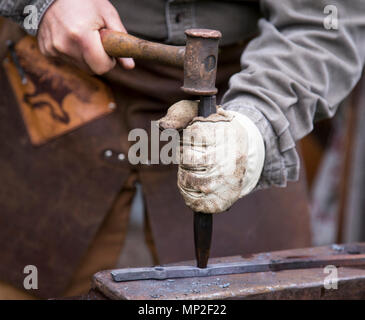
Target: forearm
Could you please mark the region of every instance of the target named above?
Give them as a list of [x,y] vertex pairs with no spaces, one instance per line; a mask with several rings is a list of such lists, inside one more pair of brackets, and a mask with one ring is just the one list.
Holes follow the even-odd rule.
[[[44,14],[48,8],[55,0],[22,0],[18,1],[12,0],[4,0],[0,2],[0,15],[9,18],[13,20],[22,26],[29,34],[33,35],[37,34],[38,27],[42,18]],[[24,28],[24,20],[27,14],[24,12],[24,8],[29,5],[33,5],[36,8],[37,16],[35,23],[35,28]]]
[[364,62],[365,52],[365,24],[362,15],[365,9],[365,4],[360,0],[356,0],[346,3],[342,1],[331,1],[337,7],[339,17],[338,30],[327,30],[322,23],[326,15],[322,12],[327,3],[323,1],[280,0],[262,0],[261,4],[264,18],[259,21],[260,35],[250,43],[242,56],[242,71],[232,77],[229,88],[223,100],[223,106],[227,109],[239,111],[252,118],[259,128],[265,140],[266,154],[265,166],[259,186],[275,185],[284,186],[288,180],[297,180],[299,173],[299,160],[295,147],[295,141],[303,137],[312,130],[314,121],[334,114],[338,105],[351,91],[360,78]]

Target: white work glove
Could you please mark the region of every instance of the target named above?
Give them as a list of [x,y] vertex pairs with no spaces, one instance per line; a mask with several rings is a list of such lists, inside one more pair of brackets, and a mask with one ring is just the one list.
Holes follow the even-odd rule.
[[246,116],[233,111],[226,111],[218,106],[216,114],[211,115],[207,118],[197,117],[199,103],[195,101],[183,100],[170,107],[166,116],[159,120],[160,129],[175,129],[180,130],[180,146],[178,154],[180,158],[178,173],[178,187],[188,207],[197,212],[210,213],[217,213],[225,211],[231,207],[233,203],[254,189],[260,177],[264,162],[265,150],[262,136],[255,124]]

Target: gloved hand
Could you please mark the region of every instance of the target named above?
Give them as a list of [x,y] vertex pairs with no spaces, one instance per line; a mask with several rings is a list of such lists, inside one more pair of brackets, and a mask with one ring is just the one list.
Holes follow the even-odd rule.
[[166,116],[159,120],[160,129],[172,129],[183,130],[180,134],[180,149],[178,153],[180,158],[178,172],[178,187],[187,205],[194,211],[208,213],[218,213],[229,209],[235,201],[247,194],[257,185],[263,166],[265,154],[265,150],[262,136],[255,124],[246,116],[233,111],[226,111],[218,106],[216,114],[213,114],[206,118],[198,117],[198,101],[183,100],[170,107]]

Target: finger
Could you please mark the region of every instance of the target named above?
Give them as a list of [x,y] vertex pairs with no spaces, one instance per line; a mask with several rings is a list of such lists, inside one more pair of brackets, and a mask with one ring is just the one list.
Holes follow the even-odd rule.
[[[112,10],[114,11],[109,12],[106,19],[104,19],[105,26],[109,29],[115,31],[123,32],[127,33],[127,31],[121,21],[119,15],[116,11]],[[124,68],[128,69],[132,69],[135,67],[135,63],[133,59],[131,58],[119,58],[118,61]]]
[[44,44],[44,39],[42,35],[40,33],[37,37],[38,46],[40,51],[43,55],[46,55],[46,52]]
[[204,173],[187,170],[179,166],[178,173],[178,185],[179,189],[185,192],[190,195],[197,197],[210,194],[215,192],[218,187],[218,182],[215,176],[213,177]]
[[109,71],[114,67],[116,62],[115,59],[108,56],[103,47],[101,40],[99,31],[96,30],[86,33],[82,41],[82,55],[85,62],[90,68],[93,72],[99,75],[103,74]]
[[190,123],[198,114],[198,102],[196,101],[185,100],[181,100],[170,107],[165,117],[161,118],[159,121],[159,125],[161,129],[168,129],[172,128],[173,129],[180,130],[186,128]]
[[57,54],[52,44],[52,38],[50,30],[48,28],[44,28],[43,27],[42,32],[39,33],[38,38],[38,42],[39,48],[42,54],[48,57],[55,57]]
[[47,27],[42,27],[40,26],[44,26],[45,23],[44,20],[43,20],[40,25],[37,35],[37,40],[39,49],[43,55],[46,55],[45,42],[47,39],[46,40],[46,36],[45,29],[46,31]]
[[214,166],[214,152],[209,151],[205,148],[200,147],[196,147],[192,144],[188,145],[186,144],[181,146],[180,153],[180,166],[185,169],[194,172],[206,172],[210,167]]
[[[54,45],[56,53],[56,57],[65,62],[85,71],[90,74],[94,73],[86,63],[84,60],[82,53],[81,44],[76,42],[70,41],[69,40],[65,46],[59,45]],[[57,41],[56,44],[58,43]]]
[[77,65],[81,68],[86,65],[83,59],[83,57],[81,51],[81,44],[77,42],[75,42],[67,38],[59,36],[58,37],[56,33],[51,33],[52,39],[52,46],[56,56],[63,60],[67,62],[71,61]]
[[135,67],[135,63],[133,58],[118,58],[118,62],[126,69],[130,70],[134,68]]
[[81,57],[81,60],[79,59],[74,58],[71,56],[60,53],[59,55],[58,53],[58,58],[63,62],[64,62],[68,65],[75,67],[82,70],[91,75],[95,74],[85,62]]

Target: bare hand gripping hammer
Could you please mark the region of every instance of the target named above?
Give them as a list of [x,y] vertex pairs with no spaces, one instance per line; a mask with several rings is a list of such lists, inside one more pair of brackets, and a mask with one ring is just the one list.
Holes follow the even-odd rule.
[[[101,37],[105,51],[111,56],[116,57],[122,57],[141,58],[145,60],[157,61],[163,63],[184,68],[184,83],[182,90],[188,94],[200,97],[198,112],[198,116],[207,117],[216,112],[216,101],[215,96],[217,92],[215,85],[217,68],[218,50],[218,44],[221,37],[221,33],[215,30],[201,29],[190,29],[185,31],[187,37],[186,46],[174,46],[161,44],[143,40],[127,34],[108,30],[101,30]],[[196,260],[198,268],[206,268],[209,258],[212,234],[212,215],[201,212],[194,212],[194,239]]]

